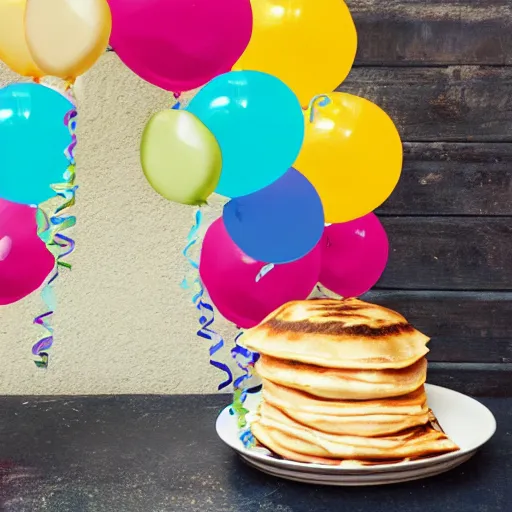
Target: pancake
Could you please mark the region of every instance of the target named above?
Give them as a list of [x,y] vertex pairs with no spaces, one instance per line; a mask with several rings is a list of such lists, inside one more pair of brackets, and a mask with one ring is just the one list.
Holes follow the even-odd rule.
[[289,388],[296,389],[321,398],[344,400],[372,400],[405,395],[415,391],[423,385],[426,379],[427,365],[426,359],[423,358],[409,367],[397,370],[348,370],[327,368],[290,361],[286,361],[263,355],[255,365],[255,370],[262,378]]
[[293,408],[307,413],[323,415],[344,416],[356,416],[380,414],[397,415],[420,415],[428,412],[426,401],[425,387],[421,386],[411,393],[397,397],[362,401],[358,400],[334,400],[324,399],[290,388],[263,379],[263,399],[280,408]]
[[253,351],[280,359],[291,360],[324,367],[347,369],[371,369],[378,370],[406,368],[424,357],[428,352],[427,344],[430,339],[415,329],[399,314],[383,307],[366,303],[357,299],[336,300],[332,299],[317,299],[311,300],[290,302],[277,309],[257,326],[246,331],[240,341],[242,345]]
[[340,465],[342,461],[334,459],[329,459],[318,457],[308,456],[296,453],[284,447],[274,440],[273,436],[271,435],[272,429],[265,428],[265,427],[258,423],[254,423],[252,427],[252,432],[254,436],[262,445],[281,457],[288,460],[305,463],[313,463],[325,465]]
[[258,445],[263,446],[270,450],[275,454],[284,459],[297,462],[346,467],[347,468],[359,468],[363,466],[373,466],[387,464],[394,464],[406,461],[411,459],[388,459],[376,460],[332,459],[301,454],[292,451],[284,447],[275,441],[270,433],[272,429],[268,429],[256,422],[254,425],[253,435],[258,439]]
[[388,435],[416,426],[425,424],[429,422],[429,412],[423,387],[412,394],[397,398],[368,401],[332,401],[322,400],[304,393],[274,384],[269,381],[264,381],[263,398],[265,402],[280,410],[299,423],[313,429],[329,433],[343,435],[357,435],[365,437]]
[[251,426],[252,433],[261,443],[274,452],[286,458],[290,455],[287,451],[309,457],[342,460],[392,460],[423,457],[456,451],[458,447],[441,432],[428,425],[412,428],[393,435],[376,437],[343,436],[323,433],[301,425],[282,412],[267,403],[262,403],[259,414]]
[[407,461],[419,459],[420,457],[413,459],[409,458],[397,459],[364,460],[350,459],[341,459],[317,457],[309,455],[300,454],[292,451],[284,447],[275,441],[270,434],[271,430],[266,428],[259,424],[254,424],[254,428],[253,435],[259,439],[258,445],[267,447],[274,446],[271,450],[274,454],[284,459],[297,462],[317,464],[343,467],[348,469],[353,468],[359,468],[365,466],[377,466],[387,464],[396,464]]

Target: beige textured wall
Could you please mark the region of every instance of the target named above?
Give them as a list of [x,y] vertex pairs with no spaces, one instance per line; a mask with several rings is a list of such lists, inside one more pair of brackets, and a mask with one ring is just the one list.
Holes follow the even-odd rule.
[[[55,287],[59,305],[54,321],[56,336],[49,370],[36,370],[29,350],[41,331],[32,324],[33,317],[42,312],[43,305],[37,293],[17,304],[0,309],[0,346],[2,350],[2,367],[0,371],[0,394],[179,393],[214,392],[222,376],[208,365],[208,343],[196,336],[197,316],[187,293],[179,287],[187,268],[181,253],[193,216],[193,209],[167,202],[155,193],[146,182],[139,167],[139,142],[142,130],[150,115],[170,104],[170,95],[142,81],[121,64],[114,54],[107,54],[83,79],[78,88],[79,110],[78,196],[74,212],[79,220],[73,234],[78,246],[72,257],[73,271],[62,274]],[[219,318],[218,328],[231,342],[235,330]],[[17,78],[0,68],[0,86]],[[221,211],[218,200],[207,215],[218,216]]]

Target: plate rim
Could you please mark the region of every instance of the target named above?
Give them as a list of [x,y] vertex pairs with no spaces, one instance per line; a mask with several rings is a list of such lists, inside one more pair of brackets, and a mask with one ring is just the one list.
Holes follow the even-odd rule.
[[376,473],[338,473],[321,473],[309,471],[302,471],[298,468],[294,469],[272,466],[250,458],[239,453],[240,458],[245,462],[258,469],[264,470],[265,469],[276,473],[283,472],[287,474],[292,473],[312,476],[314,478],[323,479],[332,479],[332,481],[339,479],[348,479],[348,481],[364,480],[371,481],[375,479],[384,478],[393,474],[397,479],[401,475],[405,476],[410,475],[420,475],[424,473],[429,473],[435,471],[447,471],[467,462],[477,453],[474,451],[452,460],[441,462],[432,466],[409,468],[403,471],[391,471]]
[[[444,473],[452,470],[468,461],[471,457],[457,464],[453,464],[440,468],[436,467],[432,468],[427,467],[422,474],[407,472],[400,477],[395,473],[381,473],[383,479],[367,479],[364,474],[352,480],[347,480],[346,476],[340,473],[336,473],[332,475],[321,473],[316,474],[287,471],[288,474],[279,473],[278,468],[274,467],[271,469],[267,466],[261,467],[257,467],[255,462],[250,459],[245,459],[243,462],[252,468],[272,477],[313,485],[319,485],[337,487],[352,487],[379,486],[390,485],[429,478],[440,475]],[[315,478],[311,478],[312,474],[317,477],[321,476],[335,476],[336,478],[327,479]],[[391,475],[395,475],[391,478],[385,478]]]
[[[497,427],[496,420],[491,410],[473,397],[448,388],[432,384],[426,383],[425,387],[428,398],[429,390],[452,394],[456,399],[457,395],[475,402],[487,415],[490,421],[488,435],[478,445],[454,452],[439,455],[431,458],[372,466],[350,467],[332,466],[314,463],[305,463],[273,458],[242,446],[238,438],[234,441],[227,438],[221,431],[220,425],[226,415],[231,416],[229,412],[231,405],[224,408],[217,417],[216,424],[217,434],[225,444],[240,454],[252,459],[269,464],[274,467],[317,470],[321,470],[325,473],[334,473],[374,474],[388,472],[398,468],[409,469],[434,466],[443,462],[453,460],[470,453],[475,452],[489,441],[495,434]],[[260,392],[253,396],[261,396]]]
[[423,468],[414,468],[407,471],[397,472],[390,471],[384,473],[364,474],[350,475],[342,473],[333,473],[335,474],[294,471],[287,468],[280,468],[263,464],[242,455],[239,456],[245,463],[254,468],[272,475],[283,478],[292,477],[300,478],[301,474],[304,478],[319,484],[333,484],[337,482],[344,482],[348,485],[365,482],[369,485],[373,485],[383,483],[391,483],[401,481],[406,481],[411,478],[425,478],[443,473],[451,470],[467,462],[474,456],[476,452],[472,452],[454,460],[448,461],[443,464],[439,464]]

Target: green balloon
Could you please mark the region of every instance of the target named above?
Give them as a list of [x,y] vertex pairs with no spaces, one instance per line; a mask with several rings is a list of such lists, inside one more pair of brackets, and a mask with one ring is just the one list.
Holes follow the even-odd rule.
[[220,178],[222,166],[222,157],[220,148],[215,137],[203,123],[194,115],[187,111],[170,109],[158,113],[152,116],[146,126],[142,136],[141,145],[141,162],[144,173],[151,186],[161,195],[167,199],[178,203],[198,206],[203,205],[216,188]]

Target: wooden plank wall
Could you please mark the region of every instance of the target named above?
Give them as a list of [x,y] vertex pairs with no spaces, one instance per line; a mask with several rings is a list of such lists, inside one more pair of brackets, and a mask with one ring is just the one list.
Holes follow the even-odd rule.
[[356,65],[348,78],[338,89],[370,99],[385,109],[396,122],[404,142],[405,162],[401,180],[393,195],[378,211],[390,237],[391,251],[389,265],[377,287],[365,298],[398,310],[420,329],[432,336],[429,380],[477,395],[512,395],[512,0],[347,0],[358,28],[359,47]]

